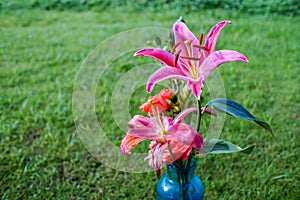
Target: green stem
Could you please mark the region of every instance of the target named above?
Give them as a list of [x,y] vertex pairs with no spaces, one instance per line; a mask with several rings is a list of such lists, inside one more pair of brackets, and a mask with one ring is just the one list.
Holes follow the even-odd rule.
[[199,134],[200,128],[202,114],[201,109],[201,100],[200,99],[196,102],[198,102],[198,107],[197,122],[197,131]]

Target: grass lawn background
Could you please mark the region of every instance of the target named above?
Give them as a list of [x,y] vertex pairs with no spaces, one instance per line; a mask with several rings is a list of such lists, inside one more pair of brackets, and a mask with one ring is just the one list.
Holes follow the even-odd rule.
[[[0,112],[0,195],[1,199],[130,199],[153,199],[157,180],[154,172],[141,174],[124,173],[104,166],[91,156],[77,137],[72,114],[72,90],[75,77],[81,63],[88,54],[98,43],[115,34],[132,28],[153,26],[158,27],[171,28],[173,23],[182,13],[170,10],[158,13],[146,12],[128,12],[120,8],[98,12],[86,11],[78,12],[68,11],[48,11],[36,9],[29,9],[0,12],[0,73],[1,79]],[[207,199],[299,199],[300,195],[299,157],[300,99],[299,83],[300,79],[300,48],[299,17],[238,14],[221,10],[209,10],[190,13],[183,16],[190,29],[197,35],[201,32],[207,33],[212,26],[221,20],[231,20],[232,24],[223,30],[217,44],[216,49],[234,49],[246,55],[251,62],[247,64],[235,63],[225,64],[219,68],[226,88],[226,96],[237,101],[249,109],[255,116],[271,124],[276,133],[280,146],[263,130],[253,123],[228,117],[221,137],[241,146],[257,142],[257,147],[251,155],[238,154],[207,156],[199,161],[197,172],[205,186]],[[99,97],[98,108],[98,116],[111,120],[109,103],[105,104]],[[114,130],[116,135],[114,143],[118,144],[125,133],[119,131],[113,123],[107,130]],[[118,78],[123,72],[121,63],[116,63],[114,72]],[[116,80],[100,86],[107,89],[108,95],[112,90],[111,86]]]

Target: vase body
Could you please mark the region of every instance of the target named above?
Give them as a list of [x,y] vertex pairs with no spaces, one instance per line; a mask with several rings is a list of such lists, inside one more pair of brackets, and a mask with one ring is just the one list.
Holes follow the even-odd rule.
[[167,165],[167,174],[163,175],[160,179],[156,187],[156,199],[159,200],[204,200],[204,187],[202,182],[199,177],[195,173],[195,169],[197,165],[197,160],[193,159],[190,167],[184,168],[179,168],[173,165]]

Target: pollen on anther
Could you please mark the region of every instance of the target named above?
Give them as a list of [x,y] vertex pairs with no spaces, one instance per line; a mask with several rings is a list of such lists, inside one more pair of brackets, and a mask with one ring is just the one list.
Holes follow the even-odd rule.
[[179,55],[181,52],[181,48],[176,54],[174,60],[174,66],[176,66],[178,61]]
[[203,35],[204,37],[203,33],[201,33],[199,39],[199,45],[201,45],[203,40]]
[[188,46],[190,46],[192,42],[192,40],[188,40],[187,43]]

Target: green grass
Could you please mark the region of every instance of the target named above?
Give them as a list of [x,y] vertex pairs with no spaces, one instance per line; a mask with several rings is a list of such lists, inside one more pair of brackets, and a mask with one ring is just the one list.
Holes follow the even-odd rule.
[[[40,10],[21,10],[0,13],[0,74],[1,78],[0,91],[0,195],[2,199],[153,199],[157,180],[154,172],[141,174],[134,174],[119,172],[103,165],[91,156],[77,136],[72,114],[72,91],[76,74],[82,61],[95,46],[108,37],[131,28],[154,26],[170,28],[180,14],[174,11],[166,11],[154,14],[150,12],[138,13],[128,13],[121,9],[99,12],[46,11]],[[205,199],[299,199],[300,193],[299,159],[300,97],[299,85],[300,81],[300,37],[298,26],[300,19],[281,16],[274,17],[243,15],[236,15],[220,10],[210,10],[200,13],[193,13],[183,16],[189,27],[198,35],[201,31],[206,33],[212,25],[223,19],[230,19],[232,24],[224,29],[217,44],[217,49],[233,49],[241,52],[249,58],[250,64],[232,63],[219,67],[226,89],[227,97],[239,102],[249,109],[256,117],[271,124],[275,130],[280,146],[263,130],[253,123],[228,117],[223,131],[222,138],[243,146],[257,142],[257,147],[251,155],[238,154],[210,156],[200,159],[197,173],[202,179],[206,189]],[[110,115],[109,100],[115,82],[124,72],[121,61],[115,61],[114,69],[106,73],[115,73],[115,78],[100,86],[107,89],[107,100],[103,100],[100,91],[96,94],[100,101],[97,105],[97,113],[100,120],[114,121]],[[119,144],[121,138],[125,133],[119,131],[114,123],[106,129],[116,134],[108,134],[115,144]],[[134,65],[134,58],[127,55],[122,59],[127,60],[127,70]],[[143,97],[133,97],[132,101],[138,105]]]

